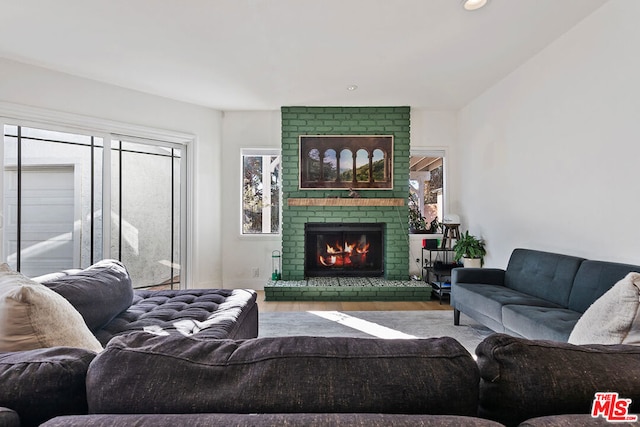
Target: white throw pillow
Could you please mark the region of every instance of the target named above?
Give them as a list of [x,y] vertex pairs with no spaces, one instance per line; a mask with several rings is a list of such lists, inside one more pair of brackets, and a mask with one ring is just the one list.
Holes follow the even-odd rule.
[[0,352],[18,351],[49,347],[62,346],[82,348],[98,352],[102,350],[102,346],[88,328],[79,312],[63,297],[46,287],[31,280],[19,273],[14,271],[6,264],[1,264],[0,269]]
[[572,344],[627,344],[640,345],[640,273],[629,273],[592,304],[579,319],[570,335],[568,342]]

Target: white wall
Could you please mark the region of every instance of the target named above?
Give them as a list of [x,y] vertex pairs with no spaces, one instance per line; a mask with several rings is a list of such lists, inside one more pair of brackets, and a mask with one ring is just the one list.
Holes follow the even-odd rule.
[[457,112],[453,111],[439,110],[431,110],[411,108],[411,149],[447,149],[456,142],[457,136]]
[[[445,152],[444,182],[445,188],[444,213],[455,213],[450,204],[451,198],[449,185],[452,175],[449,167],[453,148],[456,144],[457,134],[457,111],[429,110],[411,108],[411,128],[410,132],[411,142],[411,152],[414,153],[432,150],[441,150]],[[409,249],[409,275],[422,275],[422,239],[427,238],[443,238],[441,233],[433,235],[409,235],[410,242]]]
[[[222,190],[222,240],[224,244],[222,249],[223,281],[225,287],[244,287],[262,290],[272,273],[272,251],[281,249],[281,236],[241,236],[241,148],[281,148],[281,118],[280,111],[268,111],[250,112],[225,112],[223,121],[222,172],[225,181]],[[258,277],[254,277],[254,270],[258,268]]]
[[138,92],[11,61],[0,59],[0,101],[24,105],[143,126],[195,134],[197,139],[194,145],[195,155],[194,206],[193,243],[191,256],[194,266],[190,283],[192,287],[219,287],[222,281],[221,246],[220,242],[221,222],[221,139],[222,113],[217,111]]
[[611,0],[499,83],[462,109],[459,116],[459,143],[452,154],[457,179],[451,182],[456,199],[452,201],[473,233],[484,237],[488,245],[487,266],[505,266],[513,247],[527,247],[583,256],[588,258],[640,264],[640,228],[636,224],[640,210],[640,186],[638,176],[640,121],[640,57],[637,53],[640,48],[640,2],[629,0]]

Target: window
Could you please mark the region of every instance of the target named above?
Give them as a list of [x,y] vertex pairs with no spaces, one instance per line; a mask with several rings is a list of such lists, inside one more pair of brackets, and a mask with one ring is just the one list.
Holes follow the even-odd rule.
[[102,225],[101,165],[103,156],[103,139],[93,136],[65,133],[27,127],[6,125],[4,129],[4,201],[3,248],[4,260],[13,268],[30,277],[65,269],[87,267],[102,257],[101,231]]
[[432,221],[436,220],[441,223],[443,219],[444,205],[444,151],[432,151],[434,152],[412,153],[410,160],[410,174],[409,189],[410,193],[409,206],[416,205],[426,224],[430,224]]
[[182,147],[164,143],[159,145],[150,141],[135,141],[129,140],[112,140],[111,145],[111,239],[110,248],[111,256],[121,260],[126,265],[135,287],[162,286],[172,289],[179,286],[181,279],[180,257],[181,225],[181,202],[182,194],[181,187]]
[[3,257],[11,267],[30,277],[71,268],[85,268],[103,258],[117,258],[126,265],[135,288],[160,286],[174,289],[183,282],[181,269],[184,240],[184,220],[185,168],[182,159],[186,146],[151,140],[128,140],[118,137],[62,132],[46,129],[13,125],[4,125],[4,200]]
[[281,158],[278,150],[268,149],[242,149],[242,235],[280,234],[280,208]]

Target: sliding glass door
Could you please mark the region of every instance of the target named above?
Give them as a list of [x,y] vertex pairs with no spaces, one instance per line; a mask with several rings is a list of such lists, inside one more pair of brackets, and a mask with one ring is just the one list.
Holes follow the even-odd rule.
[[111,254],[126,264],[136,287],[161,286],[173,288],[180,284],[181,189],[181,149],[176,147],[153,145],[113,139],[111,150]]
[[87,267],[96,260],[102,258],[102,247],[100,239],[102,226],[101,205],[103,139],[92,136],[50,131],[30,127],[4,126],[3,245],[4,260],[13,268],[21,271],[28,276],[35,276],[62,269]]
[[3,222],[3,259],[13,268],[31,277],[55,271],[73,268],[85,268],[104,257],[122,260],[131,274],[134,287],[179,288],[184,281],[181,266],[184,246],[185,165],[182,161],[186,146],[159,141],[63,132],[47,129],[14,125],[4,125]]

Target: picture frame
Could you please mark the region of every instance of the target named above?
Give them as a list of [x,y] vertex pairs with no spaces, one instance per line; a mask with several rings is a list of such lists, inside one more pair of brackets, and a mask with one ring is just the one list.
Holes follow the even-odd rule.
[[356,189],[360,190],[373,189],[393,189],[393,135],[299,135],[299,188],[311,190],[316,189]]

